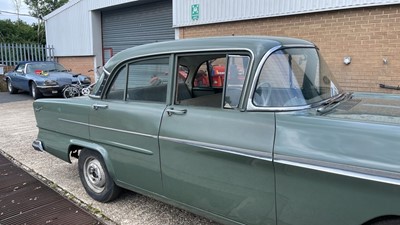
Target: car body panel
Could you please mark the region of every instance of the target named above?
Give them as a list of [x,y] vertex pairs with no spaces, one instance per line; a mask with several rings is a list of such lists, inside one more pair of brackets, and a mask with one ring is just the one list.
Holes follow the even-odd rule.
[[[161,164],[165,194],[168,197],[204,210],[212,212],[235,221],[254,224],[271,224],[275,222],[275,211],[274,176],[272,162],[272,152],[275,126],[274,119],[274,114],[254,113],[244,115],[239,111],[225,111],[221,109],[204,109],[200,107],[180,106],[173,106],[177,110],[188,110],[185,115],[169,115],[165,112],[160,131]],[[186,124],[178,130],[175,124]],[[221,139],[222,134],[225,138]]]
[[[91,109],[90,114],[90,138],[93,142],[98,143],[108,150],[109,159],[112,163],[116,176],[116,182],[122,183],[154,192],[162,192],[158,139],[157,138],[162,114],[165,108],[165,104],[157,104],[134,102],[110,101],[103,101],[99,100],[92,103],[95,104],[106,104],[108,108]],[[117,117],[118,120],[112,119]]]
[[[300,57],[302,52],[316,52],[316,47],[308,41],[288,38],[270,37],[225,37],[219,38],[196,39],[157,43],[136,47],[118,53],[105,65],[103,74],[91,97],[37,100],[33,104],[39,129],[38,139],[44,143],[44,150],[68,162],[71,149],[89,148],[100,153],[114,182],[119,186],[144,194],[227,224],[294,224],[298,225],[327,224],[362,224],[377,218],[400,217],[400,141],[400,95],[365,93],[345,93],[337,87],[331,74],[321,72],[312,84],[308,76],[317,66],[319,73],[324,61],[316,54]],[[148,58],[153,59],[168,56],[170,69],[166,74],[173,74],[167,88],[166,102],[128,101],[128,81],[125,87],[124,97],[117,101],[108,99],[107,92],[113,88],[111,84],[121,68]],[[226,62],[223,82],[218,89],[193,87],[196,70],[207,60],[207,64],[217,58],[224,58],[230,63],[232,55],[248,57],[248,67],[240,94],[235,97],[227,94],[231,72]],[[285,104],[289,92],[280,93],[288,82],[291,87],[297,82],[312,91],[305,93],[311,96],[307,105]],[[197,104],[181,97],[181,84],[187,85],[189,100],[207,99],[214,94],[220,96],[219,107]],[[275,91],[271,85],[263,85],[266,73],[280,89]],[[225,96],[236,98],[238,107],[227,107]],[[275,63],[265,72],[264,67],[279,50]],[[269,97],[285,103],[281,105],[268,105]],[[256,102],[256,94],[269,96],[261,102]],[[183,77],[179,70],[180,65],[188,67]],[[292,62],[303,62],[309,59],[311,63],[300,64],[292,66]],[[282,72],[290,76],[279,77]],[[315,84],[322,87],[316,91]],[[315,67],[302,70],[310,65]]]

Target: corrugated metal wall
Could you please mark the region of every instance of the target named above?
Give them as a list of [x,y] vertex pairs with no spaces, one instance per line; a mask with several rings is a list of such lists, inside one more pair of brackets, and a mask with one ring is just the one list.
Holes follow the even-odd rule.
[[[399,4],[400,0],[324,0],[326,1],[318,0],[173,0],[174,12],[174,17],[173,26],[178,27],[205,24],[231,21],[279,16],[325,11],[342,9],[392,4]],[[192,20],[192,15],[191,6],[198,4],[199,6],[199,16],[197,20]]]
[[175,39],[175,32],[172,26],[172,0],[164,0],[162,1],[154,2],[145,4],[132,6],[127,8],[117,9],[110,11],[104,11],[102,14],[103,48],[112,48],[114,54],[127,48],[148,43],[157,42]]
[[46,41],[48,45],[53,45],[55,48],[54,52],[55,56],[74,55],[89,55],[93,54],[93,48],[91,30],[92,32],[91,21],[91,11],[87,10],[89,1],[78,1],[71,7],[66,8],[66,9],[50,19],[46,19]]

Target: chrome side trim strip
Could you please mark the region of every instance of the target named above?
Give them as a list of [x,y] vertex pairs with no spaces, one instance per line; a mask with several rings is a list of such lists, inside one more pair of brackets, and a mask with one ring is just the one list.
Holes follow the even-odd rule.
[[42,89],[49,88],[59,88],[60,86],[59,85],[49,86],[41,85],[43,86],[37,86],[37,88],[44,88]]
[[389,184],[396,185],[400,185],[400,174],[395,172],[385,171],[354,166],[336,163],[326,162],[310,159],[306,159],[297,157],[280,155],[275,154],[274,162],[276,163],[298,167],[308,169],[340,175],[372,181]]
[[125,149],[139,153],[145,154],[148,155],[153,155],[154,153],[152,151],[145,149],[133,146],[122,144],[117,142],[109,141],[104,141],[106,142],[101,142],[105,144],[114,146]]
[[61,118],[57,118],[61,121],[75,124],[87,126],[91,127],[96,128],[107,130],[124,133],[136,135],[146,137],[153,138],[157,139],[158,137],[155,135],[146,134],[137,132],[130,131],[118,129],[101,126],[90,124],[82,122],[75,121]]
[[162,140],[173,142],[181,144],[184,144],[197,147],[205,148],[210,150],[238,155],[261,160],[268,161],[272,162],[272,153],[256,151],[257,150],[251,150],[240,148],[229,146],[208,143],[190,140],[181,139],[168,137],[160,136],[159,139]]

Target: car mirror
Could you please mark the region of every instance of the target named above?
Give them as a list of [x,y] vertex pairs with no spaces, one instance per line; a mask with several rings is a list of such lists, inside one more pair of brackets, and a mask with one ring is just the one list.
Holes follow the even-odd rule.
[[21,73],[22,74],[23,73],[23,69],[17,69],[16,71],[17,73]]

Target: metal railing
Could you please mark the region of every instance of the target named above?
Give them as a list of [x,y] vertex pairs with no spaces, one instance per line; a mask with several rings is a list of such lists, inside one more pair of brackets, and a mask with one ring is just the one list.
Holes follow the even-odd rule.
[[46,46],[38,44],[30,44],[0,43],[0,65],[13,66],[22,61],[54,61],[54,48],[51,46]]

